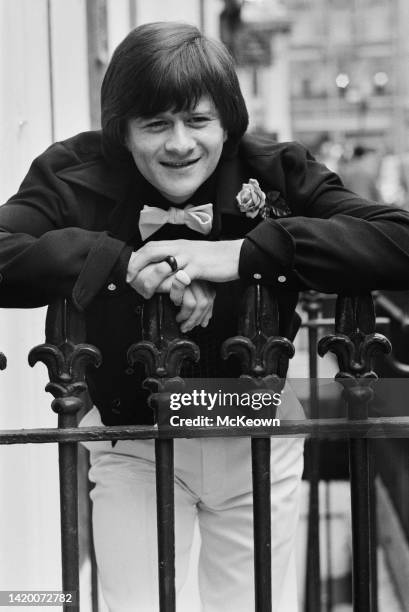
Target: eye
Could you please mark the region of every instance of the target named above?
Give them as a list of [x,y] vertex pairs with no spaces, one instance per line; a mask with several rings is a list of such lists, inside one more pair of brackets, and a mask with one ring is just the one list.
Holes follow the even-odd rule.
[[145,124],[145,128],[146,128],[153,131],[161,131],[161,130],[166,128],[168,123],[165,120],[161,119],[155,119],[150,121]]
[[200,127],[204,125],[205,125],[211,121],[211,117],[207,115],[192,115],[188,120],[189,123],[194,126]]

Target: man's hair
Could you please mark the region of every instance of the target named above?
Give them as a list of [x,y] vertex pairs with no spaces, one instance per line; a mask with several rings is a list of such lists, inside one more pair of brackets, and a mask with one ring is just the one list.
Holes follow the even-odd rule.
[[170,110],[176,112],[193,108],[202,96],[207,95],[212,99],[220,116],[221,124],[228,134],[227,147],[234,147],[247,129],[248,113],[230,54],[221,42],[205,37],[197,28],[189,24],[168,22],[156,22],[139,26],[128,34],[116,49],[106,71],[101,90],[101,118],[105,151],[111,155],[124,153],[127,122],[134,117],[148,117]]

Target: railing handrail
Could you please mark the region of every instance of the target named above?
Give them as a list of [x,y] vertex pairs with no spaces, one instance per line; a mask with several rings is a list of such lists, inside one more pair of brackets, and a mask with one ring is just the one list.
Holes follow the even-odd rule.
[[[340,370],[335,379],[342,386],[347,418],[328,418],[282,419],[273,425],[199,427],[189,428],[158,425],[76,426],[78,413],[83,406],[86,364],[99,365],[101,358],[98,349],[83,342],[85,329],[82,316],[65,301],[53,304],[47,314],[46,343],[32,349],[29,358],[30,366],[41,360],[48,366],[50,381],[46,388],[55,396],[51,406],[58,415],[58,427],[0,431],[0,445],[35,443],[59,443],[62,555],[63,590],[79,591],[79,577],[77,483],[77,442],[134,439],[154,439],[156,463],[159,591],[160,612],[175,612],[175,573],[173,440],[177,438],[234,437],[251,437],[254,528],[255,596],[257,612],[271,612],[271,544],[270,437],[306,437],[312,440],[311,445],[317,450],[317,439],[349,439],[352,512],[354,608],[356,612],[374,612],[376,608],[376,584],[375,531],[371,437],[409,438],[409,417],[369,417],[368,409],[373,396],[372,383],[378,378],[372,368],[373,356],[378,352],[389,353],[391,348],[388,339],[375,332],[375,313],[371,296],[338,296],[335,317],[335,333],[326,336],[318,342],[318,352],[322,357],[329,351],[336,355]],[[226,340],[220,349],[223,359],[235,355],[242,365],[242,376],[253,390],[264,388],[282,390],[289,360],[294,355],[294,345],[280,334],[279,305],[272,288],[256,285],[245,290],[239,316],[238,335]],[[142,360],[146,367],[145,386],[156,396],[169,391],[167,383],[183,385],[180,372],[184,358],[199,359],[199,347],[190,340],[179,336],[173,312],[162,295],[146,303],[142,340],[130,346],[127,356],[130,365]],[[303,297],[309,321],[304,324],[316,345],[318,328],[327,326],[331,320],[323,318],[319,293],[310,292]],[[318,530],[312,524],[319,515],[316,511],[309,527],[309,548],[313,551],[310,576],[312,583],[320,581]],[[316,356],[310,375],[311,404],[317,408],[318,390]],[[319,588],[307,594],[309,610],[316,609],[320,596]],[[310,500],[318,499],[318,480],[310,482]],[[317,472],[319,455],[315,452],[314,459]],[[316,408],[310,415],[318,417]]]
[[218,437],[284,437],[298,437],[328,439],[373,438],[409,438],[409,417],[369,417],[365,419],[350,420],[346,418],[330,418],[286,420],[280,419],[280,427],[254,426],[250,427],[238,426],[201,427],[197,426],[188,430],[161,426],[160,431],[155,425],[100,426],[59,428],[41,428],[0,430],[0,445],[8,445],[34,443],[53,443],[95,441],[137,439],[152,439]]

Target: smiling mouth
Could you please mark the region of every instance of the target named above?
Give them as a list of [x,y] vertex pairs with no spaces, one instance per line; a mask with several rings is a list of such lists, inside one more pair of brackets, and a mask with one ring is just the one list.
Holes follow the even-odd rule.
[[163,161],[159,163],[164,166],[170,168],[174,168],[176,169],[183,168],[191,166],[197,162],[198,162],[200,158],[198,158],[191,160],[187,160],[179,162],[167,162]]

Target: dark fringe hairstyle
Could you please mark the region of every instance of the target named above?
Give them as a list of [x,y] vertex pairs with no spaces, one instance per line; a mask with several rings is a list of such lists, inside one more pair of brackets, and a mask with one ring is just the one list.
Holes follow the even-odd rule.
[[248,127],[248,114],[230,54],[221,42],[205,37],[197,28],[188,24],[168,22],[155,22],[140,26],[129,33],[116,49],[106,71],[101,90],[101,116],[104,150],[108,157],[119,160],[128,155],[125,146],[125,139],[128,119],[139,116],[148,117],[170,110],[177,112],[194,107],[203,95],[208,95],[213,101],[219,113],[222,125],[228,135],[224,150],[225,155],[233,150]]

